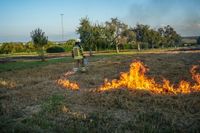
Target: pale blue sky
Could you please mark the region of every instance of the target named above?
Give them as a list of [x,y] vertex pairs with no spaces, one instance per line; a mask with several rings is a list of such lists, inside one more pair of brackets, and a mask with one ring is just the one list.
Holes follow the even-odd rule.
[[148,24],[155,28],[159,26],[170,24],[183,36],[188,35],[200,35],[200,0],[0,0],[0,42],[5,41],[30,41],[30,32],[36,28],[42,28],[49,37],[49,40],[61,40],[61,19],[60,14],[63,13],[64,15],[64,27],[65,39],[76,38],[75,31],[79,25],[79,21],[81,17],[88,16],[91,21],[100,23],[108,20],[113,17],[118,17],[118,18],[133,27],[137,23],[141,23]]

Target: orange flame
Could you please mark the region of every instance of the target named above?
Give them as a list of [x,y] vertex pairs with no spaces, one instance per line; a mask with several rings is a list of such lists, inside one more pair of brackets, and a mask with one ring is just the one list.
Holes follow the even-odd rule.
[[154,93],[159,94],[187,94],[193,92],[200,91],[200,74],[197,73],[197,70],[198,66],[193,66],[190,72],[191,72],[193,80],[197,81],[196,82],[196,83],[192,85],[192,84],[186,81],[181,81],[178,86],[179,87],[174,87],[174,85],[171,85],[169,80],[164,79],[163,82],[163,84],[159,84],[155,82],[154,78],[151,78],[145,75],[148,70],[144,65],[142,62],[138,61],[131,63],[129,72],[123,73],[120,74],[120,76],[119,80],[115,79],[110,82],[106,80],[105,81],[104,85],[103,85],[98,89],[101,91],[106,91],[110,90],[123,88],[127,88],[131,90],[137,89],[148,90]]
[[64,79],[61,79],[57,80],[57,83],[61,86],[68,89],[75,90],[79,90],[79,85],[76,83],[71,82],[68,80]]

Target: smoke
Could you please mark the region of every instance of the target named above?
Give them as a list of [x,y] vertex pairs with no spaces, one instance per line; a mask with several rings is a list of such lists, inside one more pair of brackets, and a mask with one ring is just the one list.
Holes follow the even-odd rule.
[[140,0],[140,2],[136,2],[131,6],[130,11],[125,21],[127,21],[130,25],[134,25],[137,23],[147,24],[152,26],[156,28],[161,26],[168,25],[168,24],[172,26],[182,35],[200,35],[200,0]]

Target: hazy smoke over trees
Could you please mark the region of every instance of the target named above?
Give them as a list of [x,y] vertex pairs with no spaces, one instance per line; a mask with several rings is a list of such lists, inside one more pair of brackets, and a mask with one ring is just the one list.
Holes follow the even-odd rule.
[[175,27],[177,31],[183,35],[200,35],[200,0],[140,0],[131,6],[129,14],[127,17],[126,21],[131,25],[138,23],[148,24],[157,27],[164,25],[170,24],[171,26]]

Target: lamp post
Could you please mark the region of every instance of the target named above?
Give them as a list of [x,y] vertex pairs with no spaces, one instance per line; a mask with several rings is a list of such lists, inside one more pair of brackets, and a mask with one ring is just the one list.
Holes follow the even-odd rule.
[[64,41],[64,33],[63,20],[63,15],[65,14],[60,14],[61,16],[61,25],[62,37],[62,41]]

